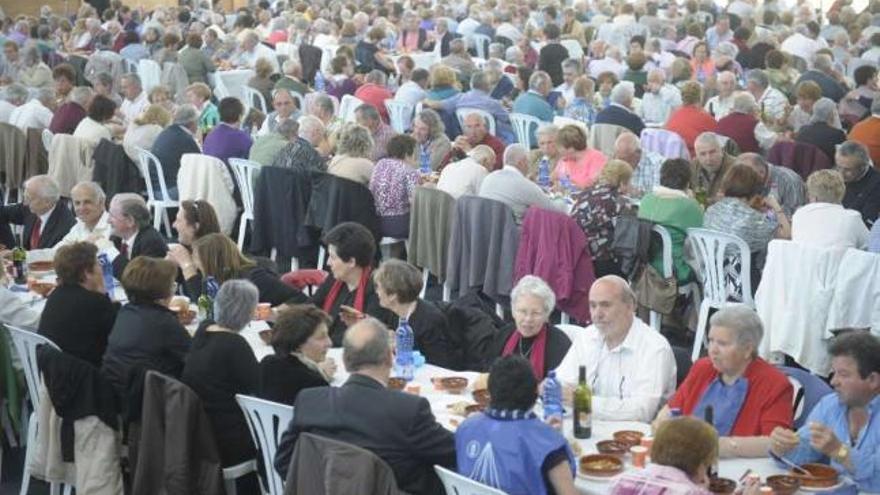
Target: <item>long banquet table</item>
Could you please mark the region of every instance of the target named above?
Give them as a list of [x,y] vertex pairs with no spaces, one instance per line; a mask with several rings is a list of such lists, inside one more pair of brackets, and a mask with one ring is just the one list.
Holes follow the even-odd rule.
[[[419,394],[427,399],[437,420],[449,430],[454,431],[465,418],[452,412],[449,406],[463,400],[473,404],[472,395],[474,381],[479,374],[475,372],[458,372],[427,364],[417,368],[414,379],[408,386],[417,388]],[[571,417],[567,415],[564,419],[563,434],[571,441],[575,441],[579,444],[582,455],[596,453],[595,442],[612,438],[613,432],[621,430],[637,430],[650,434],[650,425],[644,423],[621,421],[595,421],[593,425],[593,436],[587,440],[573,440]],[[724,459],[719,462],[719,472],[722,477],[738,480],[748,469],[764,477],[774,474],[780,474],[785,471],[778,467],[768,457],[755,459]],[[260,332],[269,328],[265,321],[254,320],[241,333],[253,351],[258,361],[275,351],[261,339]],[[460,395],[436,390],[431,381],[433,377],[460,376],[468,378],[468,389]],[[576,479],[576,486],[580,494],[598,494],[607,493],[609,480],[585,479],[579,475]],[[338,386],[344,383],[349,375],[343,364],[341,347],[329,350],[328,356],[335,360],[338,368],[332,385]],[[18,292],[19,297],[30,304],[36,311],[42,311],[46,300],[32,292]],[[125,293],[117,284],[114,288],[114,299],[125,302]],[[187,327],[190,333],[195,332],[196,324]],[[627,459],[626,470],[635,469]],[[541,414],[540,402],[535,409],[537,413]],[[44,281],[55,277],[50,275],[43,277]]]

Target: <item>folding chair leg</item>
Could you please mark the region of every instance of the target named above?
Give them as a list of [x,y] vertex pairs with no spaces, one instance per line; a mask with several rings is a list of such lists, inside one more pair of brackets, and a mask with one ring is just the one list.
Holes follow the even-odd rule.
[[154,206],[153,217],[153,226],[155,230],[159,231],[161,228],[162,216],[161,216],[164,211],[163,207]]
[[707,324],[709,312],[711,305],[708,301],[703,301],[700,307],[698,321],[692,354],[692,361],[695,362],[699,357],[705,335],[705,328]]
[[425,268],[424,267],[422,271],[423,279],[423,286],[419,296],[419,298],[424,299],[427,287],[429,275],[429,271]]
[[448,303],[451,299],[451,290],[448,285],[448,284],[444,282],[443,287],[443,301]]
[[247,220],[244,218],[240,218],[239,223],[238,239],[237,243],[240,251],[243,251],[243,245],[245,237],[247,224]]
[[20,495],[27,495],[29,487],[31,475],[28,463],[29,459],[29,454],[32,447],[36,442],[36,413],[32,412],[28,420],[27,430],[26,434],[27,442],[25,450],[25,462],[22,476],[22,480],[20,492]]

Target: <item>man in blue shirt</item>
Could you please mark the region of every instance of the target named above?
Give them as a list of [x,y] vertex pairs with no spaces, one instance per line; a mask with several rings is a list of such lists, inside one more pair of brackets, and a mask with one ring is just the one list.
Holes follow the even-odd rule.
[[[533,116],[544,122],[552,122],[555,115],[555,111],[547,101],[547,96],[552,89],[552,83],[549,75],[543,71],[536,71],[529,77],[529,91],[521,93],[516,99],[513,104],[513,112]],[[536,128],[530,128],[529,133],[529,148],[537,147],[537,140],[535,136]]]
[[880,470],[876,467],[880,459],[880,364],[880,340],[869,333],[855,331],[836,338],[830,346],[831,362],[833,372],[832,385],[837,393],[826,395],[811,411],[807,421],[798,432],[779,427],[771,433],[771,450],[799,464],[811,462],[828,463],[855,483],[835,493],[880,492]]

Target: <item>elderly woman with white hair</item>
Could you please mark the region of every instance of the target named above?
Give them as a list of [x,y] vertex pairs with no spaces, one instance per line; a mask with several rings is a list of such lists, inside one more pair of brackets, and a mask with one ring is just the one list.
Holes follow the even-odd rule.
[[53,82],[52,71],[42,60],[38,47],[32,44],[25,47],[22,51],[21,58],[23,64],[17,75],[17,82],[29,88],[48,88],[52,86]]
[[720,437],[719,448],[721,457],[764,457],[770,445],[770,433],[777,427],[791,428],[792,422],[792,409],[793,389],[785,375],[771,364],[758,357],[757,353],[763,334],[763,325],[755,310],[743,304],[732,304],[721,309],[711,317],[708,341],[708,355],[695,362],[685,380],[654,421],[655,431],[661,423],[670,418],[672,409],[677,409],[684,415],[707,418],[711,409],[712,422]]
[[822,97],[813,106],[813,110],[808,124],[801,127],[794,140],[818,146],[833,162],[837,146],[847,140],[846,134],[840,127],[840,120],[838,114],[837,105],[832,99]]
[[844,249],[849,248],[866,249],[869,233],[862,220],[860,212],[845,208],[841,205],[846,189],[846,185],[840,172],[833,170],[818,170],[809,176],[806,183],[808,204],[797,210],[792,217],[791,225],[792,241],[823,247]]
[[548,322],[556,304],[556,297],[550,286],[538,276],[528,275],[518,281],[511,293],[511,305],[515,326],[506,328],[496,338],[497,356],[519,355],[529,360],[533,371],[538,380],[543,380],[549,370],[556,369],[562,361],[571,345],[570,339],[560,330]]
[[259,367],[255,356],[249,345],[240,333],[250,322],[258,301],[258,288],[247,280],[233,279],[223,283],[214,302],[214,319],[202,322],[194,335],[180,379],[192,388],[200,398],[210,419],[219,450],[221,465],[228,467],[254,458],[256,452],[245,419],[235,400],[235,394],[256,394],[259,384]]

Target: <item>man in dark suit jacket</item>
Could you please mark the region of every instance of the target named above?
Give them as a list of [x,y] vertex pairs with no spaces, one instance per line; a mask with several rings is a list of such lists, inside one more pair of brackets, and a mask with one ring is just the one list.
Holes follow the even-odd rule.
[[[194,137],[198,129],[199,111],[191,105],[182,105],[175,113],[172,125],[164,129],[157,137],[151,151],[161,163],[166,184],[172,199],[177,199],[177,176],[182,155],[188,153],[202,153]],[[151,179],[157,192],[159,187],[158,178],[151,169]]]
[[25,182],[25,202],[4,206],[0,209],[0,243],[11,249],[17,244],[8,224],[23,225],[22,245],[26,250],[37,249],[44,249],[54,247],[69,231],[76,223],[76,219],[73,213],[65,203],[60,201],[60,190],[58,184],[50,177],[46,175],[37,175]]
[[285,480],[299,433],[306,432],[352,444],[371,451],[386,462],[394,473],[399,489],[415,495],[443,493],[443,488],[433,469],[434,464],[454,469],[456,461],[453,434],[437,423],[426,398],[387,389],[386,385],[392,369],[393,355],[388,340],[388,330],[380,321],[368,317],[353,325],[345,334],[343,358],[346,367],[352,374],[342,387],[321,387],[301,390],[294,405],[296,414],[281,439],[274,462],[276,469]]
[[610,124],[618,125],[627,128],[637,136],[639,136],[645,127],[643,120],[637,115],[631,111],[634,94],[634,88],[631,82],[625,81],[616,85],[612,90],[610,95],[611,103],[607,108],[599,112],[596,117],[595,123]]
[[164,238],[151,226],[151,215],[142,197],[134,193],[119,193],[114,196],[111,202],[109,210],[109,220],[112,230],[111,239],[119,252],[112,263],[115,278],[120,279],[129,261],[139,256],[162,258],[166,256],[168,249]]

